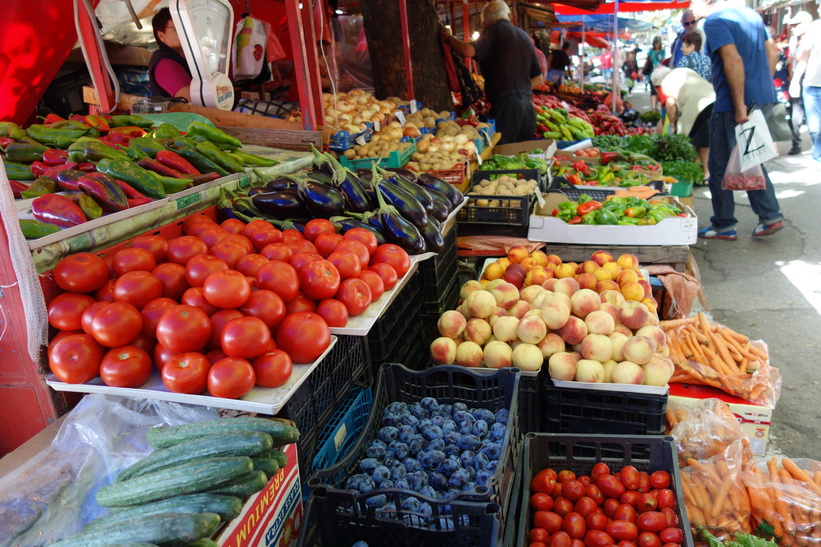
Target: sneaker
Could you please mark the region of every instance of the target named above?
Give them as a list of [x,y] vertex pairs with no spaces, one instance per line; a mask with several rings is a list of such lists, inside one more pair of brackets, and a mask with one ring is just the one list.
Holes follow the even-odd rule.
[[789,150],[788,155],[797,155],[801,153],[802,151],[800,146],[798,145],[793,145],[791,149]]
[[770,235],[779,231],[784,227],[783,223],[779,221],[768,225],[762,224],[764,223],[759,223],[753,231],[752,234],[753,237],[761,237]]
[[716,230],[711,226],[703,228],[698,231],[698,237],[705,239],[719,239],[733,241],[737,239],[737,233],[735,229],[727,230],[720,232]]

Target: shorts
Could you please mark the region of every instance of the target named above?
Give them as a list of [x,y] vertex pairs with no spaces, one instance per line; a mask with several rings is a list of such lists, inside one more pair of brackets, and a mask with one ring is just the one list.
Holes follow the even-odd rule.
[[689,134],[691,140],[696,149],[705,148],[709,148],[709,121],[713,108],[713,104],[710,104],[700,112],[696,118]]

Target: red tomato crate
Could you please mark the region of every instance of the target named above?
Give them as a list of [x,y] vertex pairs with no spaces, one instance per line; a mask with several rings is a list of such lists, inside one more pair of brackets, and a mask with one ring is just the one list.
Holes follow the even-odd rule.
[[467,162],[462,162],[451,169],[445,170],[439,170],[427,171],[427,173],[451,184],[456,185],[462,185],[468,175],[469,166]]

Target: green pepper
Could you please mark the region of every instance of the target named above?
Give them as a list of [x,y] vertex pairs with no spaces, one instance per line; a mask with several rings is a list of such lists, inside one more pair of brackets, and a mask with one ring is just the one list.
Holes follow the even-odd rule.
[[40,176],[24,191],[20,192],[22,199],[30,199],[41,195],[55,193],[58,191],[58,186],[56,181],[50,177]]
[[583,193],[582,193],[577,197],[577,202],[579,205],[592,200],[592,197],[587,194]]
[[13,122],[0,122],[0,136],[10,138],[17,141],[26,136],[26,132],[19,127],[19,125]]
[[19,180],[34,180],[35,177],[29,166],[21,163],[7,161],[4,159],[3,161],[8,179]]
[[592,210],[581,216],[583,219],[583,224],[588,225],[593,225],[597,224],[597,210]]
[[240,173],[245,171],[241,163],[229,156],[215,144],[209,141],[204,141],[197,143],[196,150],[205,156],[210,160],[227,170],[233,173]]
[[[166,197],[166,193],[163,183],[155,177],[156,174],[141,168],[130,161],[106,158],[98,162],[97,167],[99,171],[108,175],[117,180],[122,180],[133,186],[146,196],[154,198],[162,198]],[[186,185],[192,181],[189,179],[177,179],[180,181],[186,181]]]
[[42,144],[64,149],[69,146],[85,134],[85,130],[73,129],[57,129],[38,124],[34,124],[27,129],[27,135],[36,141]]
[[48,148],[40,144],[35,144],[14,142],[7,145],[5,149],[5,156],[7,160],[20,163],[27,163],[35,161],[42,160],[43,154]]
[[640,219],[638,219],[638,225],[653,225],[657,224],[657,219],[651,215],[648,214],[648,215]]
[[189,125],[187,133],[190,137],[201,137],[217,145],[225,145],[234,149],[239,148],[243,145],[240,140],[215,127],[211,127],[201,122],[193,122]]
[[61,120],[51,124],[47,124],[46,127],[54,129],[69,130],[75,130],[82,131],[84,134],[91,127],[79,121],[75,120]]
[[215,172],[222,176],[228,175],[231,173],[214,162],[193,148],[187,146],[177,147],[176,153],[191,163],[198,170],[203,173]]
[[676,216],[667,211],[660,209],[655,209],[651,208],[645,216],[653,218],[656,222],[660,222],[664,219]]
[[241,150],[235,150],[229,154],[236,159],[239,163],[243,164],[268,167],[277,165],[279,162],[275,160],[244,152]]
[[93,197],[81,192],[71,197],[71,198],[81,209],[86,216],[88,220],[93,220],[101,217],[103,213],[102,207],[95,201]]
[[138,115],[113,115],[111,118],[111,127],[123,127],[134,126],[146,129],[153,127],[154,122],[151,120]]
[[641,219],[628,217],[624,217],[619,219],[617,223],[618,225],[629,226],[633,226],[639,224],[640,220]]
[[636,206],[637,207],[630,207],[625,210],[625,214],[629,217],[639,219],[645,216],[647,212],[645,208]]
[[155,158],[157,153],[163,150],[167,150],[167,148],[153,138],[146,136],[145,136],[132,139],[129,144],[127,152],[129,157],[136,161],[145,157]]
[[59,232],[61,228],[55,225],[31,219],[20,219],[19,222],[21,231],[26,239],[36,239]]
[[83,137],[68,147],[70,161],[80,163],[98,161],[105,158],[130,161],[129,156],[124,152],[106,144],[94,138],[88,137]]
[[596,211],[596,223],[599,225],[614,225],[618,223],[618,218],[616,214],[609,210],[603,208]]
[[153,137],[161,139],[164,138],[173,139],[182,136],[181,132],[173,125],[168,123],[163,123],[155,129],[153,133]]
[[613,199],[608,199],[610,200],[605,201],[601,208],[611,211],[615,213],[620,213],[624,211],[627,207],[624,203],[617,201]]

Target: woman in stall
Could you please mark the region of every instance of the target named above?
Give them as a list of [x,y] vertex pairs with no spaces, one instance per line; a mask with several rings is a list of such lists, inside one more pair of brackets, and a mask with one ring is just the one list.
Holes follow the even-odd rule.
[[190,102],[190,87],[192,79],[192,75],[184,56],[181,41],[170,12],[169,8],[161,8],[152,20],[153,32],[158,48],[153,54],[149,62],[149,74],[151,91],[153,96],[174,97],[184,98]]

